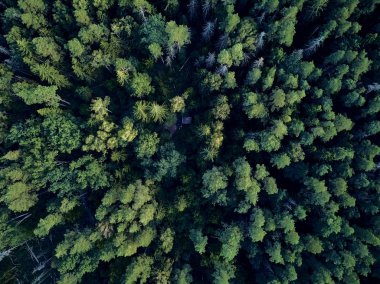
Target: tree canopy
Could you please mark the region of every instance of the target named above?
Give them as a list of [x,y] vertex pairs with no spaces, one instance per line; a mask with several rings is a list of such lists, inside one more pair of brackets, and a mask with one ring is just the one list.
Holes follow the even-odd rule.
[[380,2],[376,0],[161,0],[1,0],[0,8],[0,283],[179,283],[260,283],[380,283]]

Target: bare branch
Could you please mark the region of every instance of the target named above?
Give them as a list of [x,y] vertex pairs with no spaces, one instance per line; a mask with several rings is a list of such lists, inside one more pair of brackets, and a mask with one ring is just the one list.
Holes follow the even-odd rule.
[[214,32],[215,24],[215,22],[209,21],[204,25],[202,33],[202,37],[205,41],[209,41],[212,36]]
[[324,36],[320,36],[320,37],[314,39],[310,41],[304,50],[305,54],[309,55],[315,52],[322,44],[324,40]]
[[213,51],[212,53],[208,53],[208,57],[207,55],[205,62],[207,67],[210,68],[212,67],[215,62],[215,54]]
[[256,43],[256,47],[257,49],[261,49],[263,47],[264,43],[264,38],[266,34],[265,32],[261,32],[258,37]]
[[374,83],[372,84],[371,84],[367,86],[367,94],[374,91],[379,91],[380,89],[380,84],[378,83]]
[[191,19],[192,18],[195,16],[196,12],[197,4],[197,0],[190,0],[188,5],[187,5],[188,7],[188,11]]
[[203,15],[205,18],[208,14],[211,8],[211,2],[208,0],[207,0],[203,3],[202,8]]
[[217,73],[224,76],[227,74],[228,70],[227,66],[225,65],[220,65],[216,70]]
[[259,68],[263,66],[264,62],[264,58],[262,57],[260,57],[260,58],[254,61],[253,66],[255,68]]

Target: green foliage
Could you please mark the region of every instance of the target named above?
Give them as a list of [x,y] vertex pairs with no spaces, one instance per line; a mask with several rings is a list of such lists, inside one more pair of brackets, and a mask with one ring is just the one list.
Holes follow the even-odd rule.
[[154,59],[157,59],[161,57],[163,53],[162,50],[161,46],[157,43],[153,43],[148,46],[150,52]]
[[284,260],[282,254],[282,247],[280,243],[276,241],[277,242],[271,243],[270,243],[267,245],[265,250],[266,252],[269,256],[269,261],[270,261],[277,264],[284,264]]
[[319,180],[315,178],[307,178],[304,183],[306,187],[307,191],[307,197],[309,202],[316,205],[323,205],[329,201],[331,195],[330,195],[324,181]]
[[38,85],[34,86],[27,83],[21,82],[13,85],[13,89],[14,93],[18,96],[28,105],[40,104],[44,104],[44,103],[48,106],[58,106],[60,99],[56,93],[58,88],[55,86],[44,86]]
[[240,18],[238,14],[233,12],[235,11],[234,10],[233,5],[228,5],[227,8],[227,16],[225,19],[225,24],[224,22],[225,27],[225,31],[226,33],[230,33],[236,28],[240,21]]
[[155,154],[157,151],[159,140],[158,134],[154,132],[152,133],[144,133],[139,136],[137,140],[136,149],[137,157],[140,158],[148,158]]
[[322,252],[323,250],[323,245],[321,241],[316,237],[310,236],[306,236],[305,239],[305,249],[309,252],[313,254],[318,254]]
[[266,233],[263,228],[263,227],[265,223],[265,217],[262,210],[257,208],[258,209],[254,209],[250,218],[251,218],[251,222],[249,225],[249,236],[253,243],[254,242],[259,242],[263,241],[264,237],[265,237]]
[[191,274],[191,269],[190,265],[184,265],[183,268],[178,270],[175,274],[174,279],[175,283],[180,284],[184,284],[191,283],[193,282],[193,278]]
[[175,96],[177,97],[173,97],[170,101],[171,105],[171,110],[174,112],[178,112],[182,111],[185,107],[185,102],[183,98],[179,96]]
[[35,235],[40,237],[48,235],[49,231],[55,226],[58,224],[60,224],[63,220],[62,216],[58,214],[51,214],[49,215],[43,219],[40,219],[39,223],[37,227],[34,231],[34,233]]
[[164,17],[160,14],[155,14],[147,18],[146,22],[140,28],[139,33],[142,35],[141,40],[144,44],[157,44],[164,47],[168,40],[168,36],[165,31],[165,21]]
[[144,163],[147,169],[145,176],[151,179],[156,181],[160,181],[165,178],[168,179],[174,179],[177,174],[177,170],[181,164],[186,160],[175,148],[174,144],[169,143],[160,147],[158,153],[158,160],[153,162],[146,159]]
[[155,122],[163,122],[167,115],[167,110],[165,106],[154,102],[150,105],[150,115],[151,119]]
[[379,157],[380,74],[378,1],[360,1],[198,0],[179,1],[117,0],[3,0],[0,5],[0,283],[259,283],[378,283],[380,278]]
[[100,188],[106,187],[109,183],[109,178],[106,171],[104,166],[101,162],[90,155],[86,155],[79,159],[70,163],[69,169],[74,172],[76,177],[76,181],[82,189],[89,188],[96,190]]
[[152,257],[144,256],[144,255],[139,257],[128,266],[126,272],[125,283],[127,284],[138,283],[136,282],[142,283],[146,283],[150,275],[151,271],[151,267],[153,263],[153,259]]
[[226,284],[230,283],[230,280],[234,278],[236,269],[233,265],[227,262],[216,260],[214,263],[214,271],[212,274],[212,283],[217,284]]
[[149,106],[146,101],[137,101],[134,106],[133,111],[134,117],[138,120],[140,120],[144,122],[148,122],[150,118],[149,117]]
[[205,248],[207,244],[208,238],[202,234],[202,231],[197,229],[192,229],[189,234],[190,238],[194,244],[195,251],[201,254],[205,253]]
[[51,149],[55,149],[63,153],[70,153],[74,150],[79,148],[81,141],[80,129],[78,126],[79,123],[72,117],[68,115],[60,114],[52,114],[46,116],[41,125],[43,135],[47,137],[47,144]]
[[278,188],[275,179],[272,177],[268,177],[264,179],[264,189],[269,195],[278,193]]
[[143,96],[148,95],[154,91],[154,89],[151,85],[151,79],[148,74],[142,73],[136,73],[133,77],[131,81],[130,88],[131,86],[133,96],[139,97],[139,98]]
[[272,164],[278,168],[279,169],[285,168],[286,166],[290,165],[291,162],[289,156],[286,154],[277,154],[273,156],[271,160]]
[[285,46],[289,46],[292,44],[295,33],[296,18],[298,11],[297,7],[291,7],[287,8],[283,8],[282,13],[283,17],[279,20],[275,22],[272,26],[271,32],[278,42],[280,44],[284,44]]
[[235,226],[228,226],[226,229],[221,232],[219,238],[222,244],[220,255],[227,261],[229,262],[233,260],[237,255],[239,250],[240,244],[243,238],[242,232],[240,231],[239,227]]
[[243,110],[247,115],[249,119],[258,118],[262,118],[266,116],[267,114],[267,109],[266,109],[264,104],[259,101],[259,97],[258,94],[251,92],[244,94]]
[[224,49],[219,53],[217,61],[221,64],[226,66],[229,67],[233,64],[233,60],[232,60],[230,52],[228,50]]
[[138,132],[134,127],[134,126],[133,122],[129,119],[124,119],[122,127],[118,132],[118,135],[122,141],[127,142],[132,142],[136,137],[138,133]]
[[248,72],[246,79],[246,81],[248,85],[252,85],[256,84],[261,77],[262,73],[262,71],[261,70],[257,68],[254,68]]
[[274,82],[276,72],[276,68],[272,67],[273,68],[269,69],[266,75],[262,80],[262,86],[263,90],[265,90],[271,87],[273,87],[272,86]]
[[35,205],[38,199],[36,194],[32,190],[30,186],[22,182],[16,182],[8,186],[6,194],[0,199],[6,203],[9,209],[15,212],[19,212],[28,211],[31,207]]
[[162,234],[160,238],[160,239],[162,242],[162,248],[165,253],[169,253],[172,250],[173,246],[174,237],[175,233],[169,228],[167,228]]
[[190,41],[190,33],[187,26],[183,25],[178,25],[173,21],[171,21],[166,23],[166,25],[165,30],[168,35],[168,44],[171,46],[177,45],[179,49],[180,48]]
[[225,190],[228,184],[227,183],[228,180],[224,173],[218,168],[214,167],[210,170],[206,171],[203,175],[202,179],[203,183],[202,193],[205,198],[215,197],[215,202],[223,204],[227,201],[226,198],[226,192]]

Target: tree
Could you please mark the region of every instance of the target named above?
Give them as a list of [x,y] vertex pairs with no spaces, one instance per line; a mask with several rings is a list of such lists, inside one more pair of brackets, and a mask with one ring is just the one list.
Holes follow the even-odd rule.
[[205,248],[207,244],[208,238],[208,237],[203,235],[201,230],[197,229],[191,229],[190,232],[189,236],[194,245],[195,250],[200,254],[206,253],[205,252]]
[[321,241],[316,237],[314,237],[310,235],[309,235],[305,237],[305,247],[307,251],[313,254],[320,254],[323,250],[323,246]]
[[81,189],[85,189],[89,187],[96,190],[96,189],[103,188],[109,185],[109,176],[103,165],[98,160],[94,158],[90,155],[87,155],[82,157],[77,160],[70,163],[69,167],[71,171],[75,173],[76,180]]
[[118,135],[123,142],[131,142],[137,137],[138,133],[138,132],[134,127],[134,125],[132,121],[128,118],[125,118],[123,122],[122,128],[118,131]]
[[240,62],[244,59],[243,49],[243,45],[241,44],[235,44],[235,45],[231,47],[231,57],[234,65],[237,66],[241,63]]
[[154,92],[154,88],[151,85],[151,79],[148,74],[142,73],[136,73],[133,77],[131,81],[131,85],[130,86],[132,91],[133,96],[140,98],[143,96],[148,95],[153,92]]
[[286,96],[283,90],[279,89],[277,89],[272,93],[271,100],[271,110],[273,111],[281,108],[285,106],[285,102]]
[[21,16],[21,18],[23,22],[28,28],[32,28],[35,30],[37,30],[47,25],[47,21],[45,17],[44,16],[46,8],[47,8],[44,2],[44,1],[39,0],[30,2],[23,0],[19,2],[19,6],[22,10],[23,12]]
[[296,7],[288,7],[290,8],[285,8],[281,11],[284,17],[278,21],[276,21],[272,27],[271,35],[272,33],[276,38],[280,44],[284,44],[285,46],[289,46],[292,44],[294,35],[295,33],[296,17],[298,12],[298,8]]
[[269,195],[278,193],[278,188],[276,182],[276,180],[272,177],[266,177],[263,182],[264,184],[264,189]]
[[264,104],[259,101],[258,94],[257,94],[253,92],[249,92],[244,94],[243,110],[247,114],[248,118],[252,119],[255,118],[262,118],[266,116],[267,114],[267,109],[266,109]]
[[229,51],[225,49],[224,49],[219,53],[217,61],[219,64],[224,65],[228,67],[231,67],[233,63],[232,57]]
[[136,153],[138,158],[149,158],[154,155],[157,151],[159,142],[160,141],[158,136],[157,133],[153,132],[154,133],[144,133],[140,134],[137,140],[136,149]]
[[310,13],[312,17],[317,16],[323,11],[327,4],[327,1],[325,0],[317,0],[319,1],[315,1],[311,6],[310,4]]
[[135,283],[139,280],[140,283],[146,283],[150,275],[151,271],[151,267],[153,263],[153,258],[148,256],[143,255],[138,257],[127,267],[127,269],[125,275],[126,275],[125,279],[125,283],[131,283],[129,284]]
[[183,97],[177,96],[175,97],[174,97],[170,100],[171,104],[171,110],[174,112],[181,112],[185,107],[185,102]]
[[222,77],[218,74],[207,73],[207,75],[202,82],[203,88],[211,92],[214,91],[218,91],[220,88],[223,81],[222,82]]
[[79,57],[85,53],[85,48],[81,42],[77,38],[71,39],[73,40],[68,41],[67,45],[69,50],[74,57]]
[[252,242],[259,242],[263,241],[264,237],[265,237],[266,233],[263,228],[263,227],[265,223],[265,218],[262,210],[258,208],[254,208],[250,217],[251,222],[250,222],[248,230],[249,234],[249,236]]
[[34,234],[41,237],[42,236],[47,236],[52,228],[63,222],[63,216],[59,214],[49,214],[48,216],[43,219],[40,219],[38,226],[36,230],[34,230]]
[[276,242],[268,244],[266,247],[266,252],[269,256],[269,261],[276,264],[284,264],[284,260],[282,254],[282,248],[281,244],[277,241]]
[[173,21],[171,21],[166,24],[165,30],[169,37],[168,42],[169,46],[178,46],[178,48],[180,48],[186,44],[189,43],[190,39],[190,33],[187,26],[183,25],[178,25]]
[[191,269],[190,265],[184,265],[182,269],[177,270],[175,273],[174,279],[175,283],[180,284],[192,283],[193,282],[193,278],[191,274]]
[[110,103],[110,97],[100,98],[99,97],[91,101],[91,109],[93,113],[93,118],[96,120],[102,121],[104,118],[108,116],[109,110],[108,108]]
[[214,271],[212,274],[213,283],[218,284],[226,284],[230,283],[230,280],[235,278],[236,266],[235,268],[233,264],[226,262],[221,261],[217,259],[214,263]]
[[252,86],[257,83],[260,78],[261,78],[262,72],[259,68],[252,68],[248,73],[246,79],[247,84],[252,85]]
[[256,167],[255,175],[255,179],[260,180],[264,179],[265,178],[269,175],[269,173],[266,169],[265,165],[261,164],[257,164]]
[[226,8],[227,12],[227,16],[224,23],[225,28],[224,28],[226,33],[230,33],[236,28],[240,21],[240,18],[238,14],[236,13],[234,13],[234,6],[232,5],[228,5]]
[[224,120],[228,118],[230,111],[230,105],[228,102],[228,98],[225,96],[221,96],[221,95],[216,98],[215,105],[212,112],[214,117],[217,119]]
[[265,78],[261,79],[263,80],[262,85],[263,90],[265,90],[271,87],[272,87],[273,83],[274,83],[274,79],[276,71],[277,70],[273,67],[268,70],[268,71]]
[[246,160],[245,158],[240,158],[236,160],[235,160],[233,164],[235,171],[236,175],[235,184],[237,189],[240,190],[247,191],[251,185],[252,184],[251,169],[251,168],[249,164]]
[[68,153],[70,154],[73,150],[78,149],[81,143],[81,136],[79,126],[79,122],[69,115],[61,114],[56,114],[52,113],[52,114],[46,116],[42,123],[42,131],[47,138],[47,144],[51,149],[55,149],[62,153]]
[[329,201],[331,195],[328,191],[324,181],[321,181],[315,178],[306,178],[304,182],[305,185],[307,190],[307,198],[310,203],[317,205],[323,205]]
[[209,170],[204,173],[202,178],[203,184],[202,193],[205,198],[215,197],[215,202],[220,203],[222,204],[226,202],[226,195],[225,188],[226,190],[228,184],[227,183],[228,179],[227,178],[221,170],[220,168],[214,167],[213,168]]
[[271,160],[272,164],[278,168],[279,169],[285,168],[286,166],[290,165],[290,159],[288,155],[284,153],[280,154],[278,154],[273,156]]
[[154,102],[150,105],[149,113],[151,118],[154,122],[158,122],[162,123],[166,117],[167,115],[167,108],[163,105],[158,104]]
[[159,58],[163,55],[163,52],[161,46],[157,43],[153,43],[149,45],[148,48],[150,52],[154,59],[158,59]]
[[146,175],[152,179],[160,182],[163,178],[172,179],[176,177],[178,167],[186,160],[175,148],[174,144],[168,143],[159,148],[158,155],[158,160],[153,162],[153,163],[146,159],[146,169],[147,167]]
[[242,241],[243,237],[243,236],[238,226],[229,226],[221,232],[219,236],[219,238],[222,244],[221,251],[220,255],[227,261],[229,262],[233,260],[237,255],[240,247],[240,242]]
[[136,102],[133,109],[133,113],[135,118],[144,122],[148,122],[149,120],[149,106],[147,102],[143,100]]
[[12,184],[8,186],[5,195],[1,199],[1,201],[5,202],[9,208],[11,210],[15,212],[21,212],[28,211],[31,207],[35,205],[38,200],[36,193],[33,192],[31,186],[19,181]]
[[224,83],[225,88],[230,89],[235,89],[237,86],[235,75],[235,73],[233,72],[228,72],[225,76],[225,85]]
[[212,36],[214,32],[215,27],[215,23],[210,21],[203,26],[202,36],[205,41],[209,41]]
[[276,151],[280,148],[280,138],[275,135],[267,132],[265,133],[260,133],[260,148],[265,151],[267,152],[271,152]]
[[20,97],[27,105],[40,104],[45,104],[49,106],[57,106],[61,100],[61,99],[56,93],[59,87],[55,86],[46,86],[36,85],[34,86],[30,84],[26,83],[17,83],[19,84],[14,84],[13,89],[16,95]]
[[[121,58],[117,58],[115,64],[117,79],[120,85],[124,86],[126,82],[130,79],[130,75],[136,73],[136,70],[131,61]],[[136,79],[140,79],[140,81],[146,80],[150,83],[149,79],[150,80],[149,76],[147,76],[143,74],[137,74],[141,77]]]

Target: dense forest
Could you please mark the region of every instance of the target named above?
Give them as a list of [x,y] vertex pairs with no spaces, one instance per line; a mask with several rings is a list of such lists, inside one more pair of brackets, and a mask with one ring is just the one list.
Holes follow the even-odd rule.
[[380,0],[12,0],[0,0],[0,283],[179,283],[268,283],[272,284],[293,283],[380,283]]

